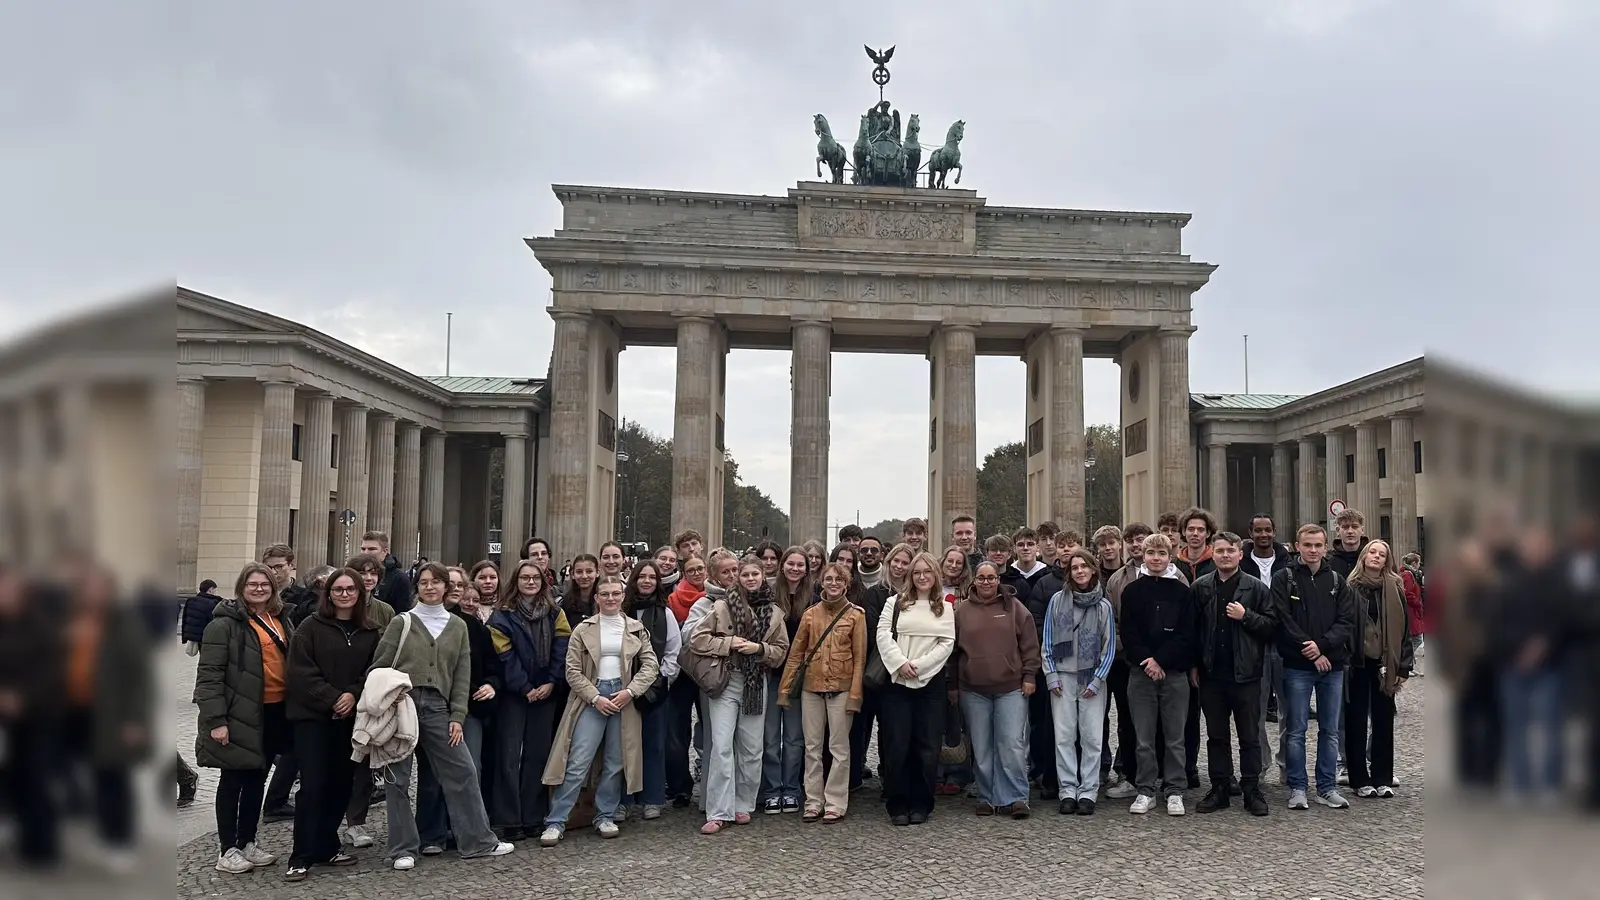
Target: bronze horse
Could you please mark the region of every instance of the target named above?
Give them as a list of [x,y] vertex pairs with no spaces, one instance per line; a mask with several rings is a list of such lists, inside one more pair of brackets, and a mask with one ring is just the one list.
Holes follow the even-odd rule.
[[833,137],[829,124],[825,116],[819,113],[814,116],[814,129],[819,138],[816,163],[816,177],[821,178],[821,165],[826,162],[830,170],[832,183],[837,184],[843,183],[843,176],[846,163],[846,155],[844,149]]

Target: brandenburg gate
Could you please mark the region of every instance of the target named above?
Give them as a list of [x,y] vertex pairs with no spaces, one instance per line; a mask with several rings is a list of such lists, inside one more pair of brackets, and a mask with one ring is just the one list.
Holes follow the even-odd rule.
[[920,184],[915,115],[902,140],[899,115],[882,102],[862,117],[853,183],[842,183],[843,153],[818,115],[818,172],[826,161],[833,180],[800,183],[781,197],[566,185],[553,187],[563,206],[562,227],[527,243],[553,278],[548,534],[560,559],[610,539],[616,497],[617,358],[628,345],[677,347],[671,527],[703,531],[710,547],[722,540],[726,353],[735,348],[788,350],[792,355],[790,542],[826,537],[832,352],[916,352],[931,361],[928,455],[928,513],[936,534],[954,515],[976,512],[975,359],[979,354],[1020,356],[1026,363],[1027,517],[1085,527],[1083,360],[1108,356],[1120,363],[1124,520],[1146,520],[1193,503],[1195,462],[1190,445],[1188,363],[1192,297],[1215,269],[1183,254],[1181,238],[1187,214],[992,206],[971,190],[940,186],[953,161],[959,178],[960,121],[928,161],[927,185]]

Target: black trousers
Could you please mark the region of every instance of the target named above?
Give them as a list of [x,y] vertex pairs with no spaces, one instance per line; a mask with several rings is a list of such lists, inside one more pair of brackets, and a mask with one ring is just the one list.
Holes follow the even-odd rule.
[[1046,796],[1056,796],[1058,782],[1055,762],[1055,741],[1053,709],[1050,699],[1051,695],[1042,672],[1036,675],[1036,690],[1028,698],[1029,720],[1029,778],[1040,782]]
[[[883,690],[869,689],[864,690],[862,707],[852,720],[850,739],[851,754],[849,787],[852,791],[860,787],[864,779],[866,756],[872,735],[873,727],[878,718]],[[882,766],[881,730],[880,732],[880,770]]]
[[[1112,704],[1107,705],[1102,756],[1102,775],[1112,767],[1125,778],[1131,781],[1136,777],[1136,756],[1137,740],[1128,693],[1129,664],[1121,659],[1115,659],[1108,673],[1107,688],[1111,694]],[[1116,708],[1118,723],[1114,757],[1111,752],[1110,711],[1113,704]]]
[[58,771],[55,732],[50,723],[33,719],[22,719],[5,730],[5,737],[9,752],[0,776],[0,790],[4,791],[6,811],[16,820],[19,856],[24,863],[35,866],[52,865],[60,860],[60,826],[61,812],[54,788],[56,779],[50,774]]
[[1457,697],[1454,710],[1456,722],[1456,757],[1458,777],[1463,786],[1485,788],[1494,786],[1498,782],[1503,741],[1503,724],[1496,668],[1491,663],[1479,661],[1470,669]]
[[1261,687],[1259,679],[1239,683],[1230,677],[1206,677],[1202,678],[1198,694],[1203,713],[1207,738],[1208,774],[1212,787],[1225,786],[1233,780],[1233,760],[1229,729],[1231,721],[1239,737],[1240,781],[1242,786],[1258,785],[1263,762],[1260,736],[1263,712],[1260,697]]
[[264,811],[273,811],[281,809],[288,805],[294,786],[299,775],[299,765],[295,752],[291,749],[287,749],[279,754],[274,762],[270,779],[266,789],[263,806]]
[[669,799],[681,797],[688,798],[693,792],[694,783],[690,768],[689,750],[692,742],[692,717],[698,701],[699,689],[692,679],[680,676],[673,684],[670,690],[665,749],[666,770],[665,774],[666,794]]
[[1396,714],[1396,700],[1382,693],[1378,661],[1368,659],[1363,666],[1347,668],[1351,695],[1345,710],[1343,726],[1344,751],[1351,789],[1368,786],[1392,786],[1394,777],[1394,734]]
[[[215,808],[218,831],[218,840],[221,852],[236,848],[241,849],[256,840],[260,821],[267,777],[267,768],[245,770],[221,769],[216,793]],[[291,741],[284,703],[264,704],[262,728],[265,756],[270,759],[283,752]]]
[[542,701],[530,703],[523,697],[508,692],[503,694],[497,710],[498,738],[498,757],[497,788],[489,808],[492,825],[498,830],[515,829],[542,829],[549,810],[550,792],[543,782],[543,774],[552,748],[558,708],[554,694]]
[[94,733],[94,718],[91,710],[84,708],[67,710],[62,723],[61,734],[86,736],[63,747],[70,759],[66,774],[75,781],[81,771],[93,789],[92,808],[98,835],[107,845],[123,847],[132,843],[135,829],[135,805],[131,770],[124,764],[106,764],[97,760],[91,737]]
[[945,675],[941,670],[926,687],[918,689],[892,684],[883,690],[878,709],[880,726],[879,767],[884,786],[886,807],[889,815],[931,814],[934,807],[938,762],[945,728],[948,703]]
[[294,754],[299,763],[300,790],[296,798],[292,849],[288,865],[306,867],[331,860],[340,850],[339,825],[346,812],[357,776],[365,767],[351,759],[351,740],[354,724],[353,718],[293,722]]

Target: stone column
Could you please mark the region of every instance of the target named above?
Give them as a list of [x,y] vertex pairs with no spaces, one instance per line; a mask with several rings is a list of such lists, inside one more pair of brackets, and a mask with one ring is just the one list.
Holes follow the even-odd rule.
[[396,553],[398,558],[409,559],[420,553],[418,530],[421,484],[421,425],[405,421],[398,426],[398,449],[393,488],[395,496],[392,545],[404,548],[405,554]]
[[433,560],[443,559],[445,493],[444,489],[446,436],[443,432],[431,431],[426,435],[421,469],[420,514],[421,555]]
[[383,413],[375,413],[370,420],[368,486],[365,529],[385,532],[391,539],[391,552],[407,566],[411,562],[396,551],[393,532],[397,418]]
[[1350,504],[1366,517],[1366,526],[1368,534],[1375,537],[1379,534],[1380,513],[1379,482],[1377,460],[1376,424],[1372,422],[1362,422],[1355,427],[1355,448],[1356,478],[1354,488],[1354,503]]
[[1321,521],[1323,505],[1319,496],[1317,469],[1318,447],[1314,438],[1301,438],[1298,442],[1297,473],[1298,481],[1297,508],[1292,520],[1286,523],[1279,523],[1280,540],[1292,543],[1294,534],[1300,525]]
[[[942,479],[942,521],[929,523],[930,536],[948,532],[950,520],[960,515],[976,516],[976,495],[977,459],[976,444],[975,327],[968,325],[944,325],[942,329],[944,374],[941,415]],[[1081,486],[1083,473],[1080,455],[1077,475]],[[1077,438],[1080,454],[1083,440],[1081,430]]]
[[798,544],[806,540],[826,540],[830,424],[831,326],[825,321],[807,320],[794,322],[792,334],[791,505],[790,544]]
[[1417,489],[1414,456],[1414,422],[1409,416],[1395,416],[1390,419],[1390,432],[1387,469],[1391,498],[1392,549],[1397,558],[1418,549],[1419,538],[1417,526]]
[[718,362],[715,351],[715,321],[710,317],[688,316],[677,319],[676,390],[673,442],[671,505],[671,530],[673,534],[692,529],[706,534],[711,530],[713,486],[710,482],[715,450],[715,377]]
[[1160,332],[1159,405],[1161,483],[1160,488],[1161,512],[1180,512],[1197,500],[1193,482],[1194,467],[1189,414],[1189,361],[1188,342],[1193,328],[1164,329]]
[[1083,344],[1084,328],[1059,326],[1051,329],[1053,364],[1051,399],[1051,479],[1050,516],[1063,528],[1075,530],[1087,537],[1087,522],[1084,456],[1086,444],[1084,417]]
[[341,518],[346,510],[353,511],[356,517],[352,525],[346,527],[341,523],[334,537],[344,555],[352,554],[359,548],[360,536],[367,528],[366,512],[367,508],[369,450],[368,445],[368,409],[361,405],[352,405],[343,410],[341,420],[339,467],[337,477],[337,513]]
[[1227,442],[1213,441],[1207,444],[1207,474],[1208,478],[1206,506],[1222,528],[1226,528],[1228,521],[1228,491]]
[[1316,520],[1332,528],[1326,506],[1336,499],[1343,500],[1348,507],[1354,507],[1353,498],[1346,496],[1347,489],[1345,455],[1345,434],[1339,431],[1330,431],[1325,434],[1326,454],[1325,486],[1326,490],[1325,502]]
[[325,393],[318,392],[307,395],[301,441],[301,479],[300,502],[296,530],[298,568],[308,571],[316,565],[328,563],[329,529],[329,499],[334,484],[331,466],[331,449],[333,430],[333,397]]
[[549,502],[548,517],[553,558],[562,559],[590,550],[586,545],[588,522],[591,444],[596,414],[591,395],[591,315],[579,312],[551,311],[554,322],[554,340],[550,370],[551,470],[549,476]]
[[501,527],[502,569],[506,570],[520,562],[517,558],[521,543],[528,537],[527,510],[528,437],[524,434],[506,433],[504,439],[502,517]]
[[[192,592],[198,585],[198,567],[203,451],[203,427],[205,407],[206,383],[202,378],[180,377],[176,383],[177,535],[176,586],[180,592]],[[23,471],[22,463],[28,456],[25,449],[17,463],[17,471]],[[21,412],[14,420],[20,431]]]
[[256,544],[259,551],[272,544],[287,542],[289,538],[289,517],[291,505],[293,418],[296,386],[291,382],[269,381],[263,384],[264,394],[261,430]]
[[1272,447],[1271,478],[1271,511],[1281,541],[1284,530],[1292,528],[1291,497],[1291,462],[1289,445],[1285,443],[1275,443]]

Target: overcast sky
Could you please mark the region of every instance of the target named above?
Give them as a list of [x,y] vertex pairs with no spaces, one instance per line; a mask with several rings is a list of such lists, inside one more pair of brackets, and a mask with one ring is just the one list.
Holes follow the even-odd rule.
[[[557,226],[553,182],[779,194],[813,173],[812,113],[850,122],[876,98],[862,44],[898,46],[888,98],[936,132],[965,118],[963,184],[995,204],[1192,212],[1184,249],[1221,267],[1195,299],[1191,384],[1197,392],[1243,389],[1242,336],[1249,332],[1253,391],[1309,393],[1437,349],[1535,385],[1595,393],[1592,263],[1599,242],[1594,61],[1600,48],[1600,4],[1585,0],[1254,0],[986,3],[502,2],[98,3],[7,4],[0,26],[0,338],[128,287],[171,281],[304,322],[423,375],[443,372],[445,311],[455,312],[454,374],[544,376],[550,355],[549,278],[521,241]],[[836,356],[830,513],[836,522],[923,513],[928,364],[918,356]],[[745,475],[788,508],[787,353],[735,351],[729,361],[727,440]],[[672,351],[631,349],[621,358],[622,415],[666,435],[672,430]],[[1015,359],[983,358],[979,365],[979,455],[1023,433],[1023,365]],[[1116,421],[1116,366],[1097,359],[1087,365],[1089,423]]]

